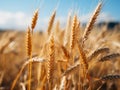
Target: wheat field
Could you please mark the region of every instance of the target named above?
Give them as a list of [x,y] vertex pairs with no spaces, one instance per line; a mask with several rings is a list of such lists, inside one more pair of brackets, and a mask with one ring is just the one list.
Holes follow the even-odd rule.
[[33,17],[31,23],[28,27],[25,32],[21,31],[8,31],[0,32],[0,90],[120,90],[120,30],[119,26],[110,31],[105,25],[99,28],[94,25],[100,13],[102,6],[102,2],[99,2],[94,11],[89,21],[85,27],[82,27],[81,22],[77,14],[71,15],[70,13],[68,14],[67,23],[63,30],[60,26],[60,21],[56,21],[56,16],[57,10],[54,10],[51,15],[49,21],[47,28],[44,32],[35,31],[36,24],[39,19],[38,14],[39,16],[39,8],[33,13]]

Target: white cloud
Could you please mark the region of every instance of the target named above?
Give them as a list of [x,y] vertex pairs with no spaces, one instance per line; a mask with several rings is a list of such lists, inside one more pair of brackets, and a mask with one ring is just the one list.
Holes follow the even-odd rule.
[[[0,28],[7,29],[5,28],[12,29],[26,29],[28,25],[30,25],[32,17],[32,14],[30,15],[23,12],[15,12],[15,13],[7,11],[0,11]],[[49,18],[51,17],[45,17],[43,18],[39,17],[39,19],[37,23],[36,29],[39,29],[46,30],[49,22]],[[59,17],[58,19],[58,17],[54,19],[58,20],[59,19],[61,23],[66,22],[64,17]]]
[[18,12],[14,13],[6,11],[0,11],[0,28],[18,28],[22,29],[25,28],[28,24],[31,18],[31,17],[22,12]]
[[[23,12],[17,12],[13,13],[8,11],[0,11],[0,28],[9,28],[22,29],[26,29],[29,24],[30,26],[31,18],[32,15],[27,14]],[[49,22],[49,18],[51,17],[47,17],[47,16],[43,18],[39,17],[39,21],[38,21],[36,29],[39,29],[46,30]],[[106,12],[102,12],[99,16],[99,19],[98,17],[97,22],[104,21],[109,22],[107,21],[112,21],[115,19],[107,13]],[[65,25],[67,21],[67,16],[59,16],[61,17],[56,17],[55,21],[56,20],[60,20],[60,22],[61,26],[65,26]],[[83,22],[88,22],[92,14],[90,13],[87,14],[82,16],[80,16],[80,21]]]

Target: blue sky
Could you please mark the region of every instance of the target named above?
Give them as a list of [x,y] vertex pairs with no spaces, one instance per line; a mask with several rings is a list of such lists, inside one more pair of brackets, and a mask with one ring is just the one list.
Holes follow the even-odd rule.
[[[40,9],[39,17],[39,21],[37,26],[38,28],[42,28],[47,27],[47,25],[49,18],[51,14],[54,10],[56,7],[57,9],[57,19],[60,19],[61,23],[66,23],[67,16],[71,9],[72,10],[72,14],[77,12],[78,16],[79,16],[81,21],[83,22],[87,22],[89,20],[91,13],[92,12],[93,12],[98,3],[99,0],[1,0],[0,5],[0,28],[26,28],[30,21],[32,16],[35,9],[39,7]],[[120,0],[102,0],[104,1],[104,5],[103,5],[100,17],[98,21],[111,21],[115,20],[116,21],[120,21],[120,9],[119,4],[120,6]]]

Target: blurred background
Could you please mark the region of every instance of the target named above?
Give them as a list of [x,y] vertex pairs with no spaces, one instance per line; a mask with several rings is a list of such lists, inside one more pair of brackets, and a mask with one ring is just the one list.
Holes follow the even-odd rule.
[[[0,5],[0,30],[12,29],[19,30],[25,30],[29,24],[30,24],[32,15],[36,8],[39,8],[40,12],[39,13],[39,19],[36,28],[38,30],[46,30],[47,28],[50,16],[55,9],[57,9],[56,21],[57,20],[61,21],[60,22],[61,27],[65,26],[67,19],[68,13],[71,12],[73,13],[71,14],[77,13],[81,22],[84,23],[88,22],[89,19],[95,8],[100,0],[11,0],[13,1],[7,0],[1,0]],[[103,0],[104,3],[102,9],[101,14],[100,14],[98,19],[97,22],[101,24],[101,22],[104,23],[110,23],[110,27],[111,25],[113,26],[117,24],[119,24],[120,20],[120,9],[119,4],[120,6],[120,0]]]

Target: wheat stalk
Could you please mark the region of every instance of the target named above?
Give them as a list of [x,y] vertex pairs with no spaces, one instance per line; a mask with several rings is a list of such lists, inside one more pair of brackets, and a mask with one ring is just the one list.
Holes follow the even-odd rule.
[[60,88],[59,90],[65,90],[66,82],[66,76],[63,76],[61,81]]
[[22,66],[16,77],[13,82],[10,90],[14,90],[14,88],[16,84],[16,82],[17,82],[19,78],[22,73],[22,72],[25,68],[25,67],[31,63],[42,63],[46,61],[44,58],[41,58],[35,57],[26,61],[25,62]]
[[[27,54],[31,60],[32,57],[32,40],[31,31],[29,27],[28,26],[27,35]],[[31,62],[28,66],[28,72],[29,72],[28,76],[29,80],[28,85],[28,90],[32,89],[31,88],[31,83],[30,79],[31,81],[32,68],[32,64]]]

